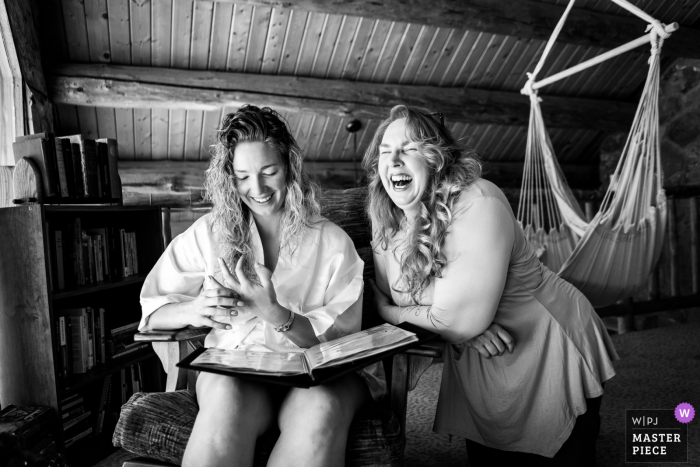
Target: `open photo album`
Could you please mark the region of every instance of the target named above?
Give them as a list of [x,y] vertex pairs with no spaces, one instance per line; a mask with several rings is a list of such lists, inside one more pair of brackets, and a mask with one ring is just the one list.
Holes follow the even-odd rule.
[[226,372],[230,371],[235,374],[252,374],[270,376],[284,376],[307,375],[313,380],[315,370],[333,367],[379,355],[419,340],[415,333],[400,328],[389,324],[384,324],[330,341],[321,343],[308,349],[301,349],[284,352],[261,351],[208,348],[199,353],[190,361],[185,360],[178,365],[201,371]]

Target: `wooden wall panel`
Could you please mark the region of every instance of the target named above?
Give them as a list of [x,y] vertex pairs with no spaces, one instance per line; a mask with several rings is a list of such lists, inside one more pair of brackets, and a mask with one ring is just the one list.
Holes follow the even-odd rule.
[[481,33],[470,31],[466,31],[461,38],[457,47],[453,53],[452,57],[446,65],[444,65],[444,71],[437,81],[437,84],[441,86],[456,86],[456,79],[460,74],[464,66],[465,67],[472,48],[479,38]]
[[514,39],[508,36],[498,35],[493,35],[489,42],[486,50],[470,74],[468,81],[470,87],[479,88],[484,88],[495,73],[499,70],[501,61],[503,56],[507,56],[507,48],[512,47]]
[[[152,12],[151,47],[151,65],[159,67],[171,67],[171,59],[172,0],[151,0]],[[168,159],[169,126],[169,111],[165,109],[151,109],[151,159]]]
[[[150,0],[130,1],[130,16],[132,64],[136,65],[151,66],[152,45],[151,18],[152,5]],[[148,160],[152,158],[152,118],[150,109],[134,109],[134,158],[138,160]]]
[[252,26],[252,20],[253,6],[240,6],[236,5],[234,11],[234,19],[230,39],[231,41],[229,47],[227,67],[227,71],[241,72],[244,71],[249,34]]
[[266,74],[277,74],[279,69],[282,54],[284,47],[287,27],[291,10],[276,8],[272,10],[270,20],[266,43],[265,46],[261,68],[261,73]]
[[331,59],[334,51],[338,45],[340,31],[343,21],[343,16],[337,15],[327,15],[325,19],[324,26],[319,41],[319,45],[315,53],[310,75],[316,77],[325,77],[328,71]]
[[[361,24],[361,19],[356,17],[344,17],[339,30],[337,39],[334,45],[331,57],[324,75],[324,77],[331,79],[339,79],[344,75],[349,59],[349,54],[357,39],[358,30]],[[360,41],[367,41],[364,37]]]
[[131,42],[129,8],[129,4],[128,0],[108,0],[109,31],[112,54],[112,63],[127,64],[131,64]]
[[398,82],[407,84],[414,83],[418,75],[426,54],[435,40],[438,33],[438,28],[430,27],[422,27],[416,40],[410,48],[408,57],[401,70],[401,74],[398,78]]
[[68,135],[80,133],[80,127],[78,121],[76,106],[59,104],[55,105],[58,117],[58,131],[60,135]]
[[314,62],[319,45],[319,39],[322,35],[327,15],[318,13],[309,13],[306,23],[306,27],[300,47],[298,60],[295,66],[295,75],[302,76],[310,76],[313,68]]
[[111,58],[108,15],[107,4],[107,0],[93,0],[84,3],[87,29],[87,35],[89,46],[89,57],[91,62],[100,62],[107,63],[111,62]]
[[272,12],[272,8],[261,6],[255,6],[253,10],[251,29],[249,34],[245,60],[244,71],[247,73],[259,73],[261,72],[265,49],[265,45],[267,40]]
[[86,62],[90,60],[85,10],[83,6],[83,2],[79,0],[62,0],[64,28],[66,33],[66,39],[68,55],[71,61]]
[[291,10],[288,18],[280,61],[277,73],[283,75],[295,75],[305,29],[307,26],[307,19],[309,15],[307,12],[296,10]]
[[98,134],[100,138],[110,138],[117,139],[116,120],[115,111],[111,108],[95,108],[96,118],[97,118]]
[[[379,60],[382,55],[394,23],[389,21],[374,20],[372,30],[359,65],[355,79],[362,81],[372,81],[374,72]],[[348,72],[348,79],[350,77]]]
[[434,33],[428,46],[419,63],[415,64],[415,69],[407,73],[411,84],[415,84],[419,85],[428,83],[432,75],[442,53],[445,49],[447,42],[453,35],[453,30],[444,28],[437,28]]
[[211,47],[209,54],[207,69],[219,71],[226,71],[226,66],[233,23],[233,15],[234,5],[225,3],[214,3],[212,31],[211,32]]
[[80,132],[85,138],[96,139],[100,137],[98,129],[98,123],[94,107],[77,106],[77,110]]
[[391,61],[389,67],[385,69],[377,68],[375,79],[387,83],[399,83],[405,66],[411,54],[413,46],[423,30],[423,26],[412,24],[408,24],[401,34],[400,40],[397,49],[391,56]]

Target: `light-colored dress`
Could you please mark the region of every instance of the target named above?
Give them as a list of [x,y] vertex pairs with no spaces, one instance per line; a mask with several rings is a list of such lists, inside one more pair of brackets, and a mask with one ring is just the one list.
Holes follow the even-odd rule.
[[[360,331],[362,318],[363,262],[359,257],[350,238],[341,228],[324,218],[314,219],[295,249],[290,255],[290,248],[282,248],[271,279],[280,305],[308,318],[316,336],[323,342]],[[217,261],[217,240],[211,228],[212,215],[205,215],[172,241],[145,280],[141,293],[142,319],[139,326],[140,331],[148,329],[148,317],[164,304],[193,301],[210,281],[206,280],[209,275],[224,283]],[[228,349],[240,349],[280,351],[292,351],[300,348],[268,323],[247,311],[242,311],[235,317],[229,317],[232,330],[212,329],[205,339],[204,346]],[[367,382],[373,397],[380,397],[386,390],[381,366],[376,365],[361,373]],[[255,222],[250,221],[252,248],[257,262],[264,264],[263,247]]]
[[[420,304],[431,306],[428,319],[436,331],[452,342],[459,342],[460,329],[470,320],[470,310],[481,305],[478,291],[469,291],[469,284],[478,282],[480,275],[493,266],[484,254],[478,262],[465,253],[464,245],[481,236],[512,239],[504,249],[503,258],[492,258],[507,265],[501,297],[483,297],[484,302],[496,306],[494,321],[504,327],[515,339],[514,353],[487,359],[462,343],[447,345],[434,432],[464,437],[489,447],[509,451],[529,452],[552,458],[569,436],[577,417],[586,411],[586,399],[603,395],[602,383],[616,374],[610,361],[618,358],[604,325],[586,298],[574,287],[542,265],[527,242],[503,193],[489,181],[479,180],[461,194],[453,209],[453,218],[441,249],[449,262],[443,270],[442,278],[433,279],[421,297]],[[378,284],[395,284],[400,275],[399,264],[403,237],[398,233],[385,251],[373,242]],[[392,290],[391,295],[397,305],[408,307],[413,304],[408,295]]]

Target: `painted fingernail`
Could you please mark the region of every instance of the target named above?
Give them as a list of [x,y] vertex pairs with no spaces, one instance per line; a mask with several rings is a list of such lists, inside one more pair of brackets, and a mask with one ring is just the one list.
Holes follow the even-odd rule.
[[231,330],[232,328],[232,326],[228,325],[226,326],[226,330]]
[[240,301],[238,303],[237,301],[237,306],[241,307],[244,306],[244,303]]
[[232,311],[230,312],[231,316],[236,316],[238,315],[238,311]]

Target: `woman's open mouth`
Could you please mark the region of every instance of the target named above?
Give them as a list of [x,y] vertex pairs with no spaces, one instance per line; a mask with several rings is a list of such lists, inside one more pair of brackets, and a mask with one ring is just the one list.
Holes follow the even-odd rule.
[[249,197],[252,199],[257,203],[260,204],[264,204],[268,203],[271,199],[272,198],[272,194],[261,197]]
[[413,180],[410,176],[403,174],[393,175],[390,178],[391,183],[395,191],[403,191],[411,184]]

